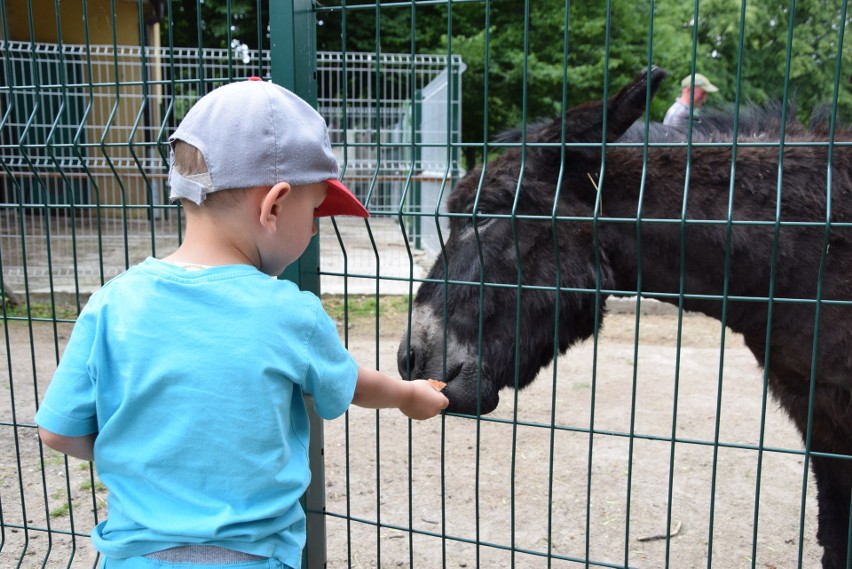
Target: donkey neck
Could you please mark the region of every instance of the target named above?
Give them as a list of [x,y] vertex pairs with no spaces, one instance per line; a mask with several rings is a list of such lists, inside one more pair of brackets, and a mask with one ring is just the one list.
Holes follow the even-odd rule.
[[[614,166],[605,170],[599,190],[601,195],[600,243],[609,261],[619,290],[635,291],[720,318],[723,295],[764,298],[771,294],[814,299],[821,252],[825,239],[825,228],[776,227],[773,220],[816,222],[825,221],[828,165],[827,149],[794,147],[785,150],[781,186],[778,182],[779,152],[777,148],[739,147],[734,168],[731,147],[695,147],[688,157],[686,148],[650,148],[646,162],[637,149],[612,149],[606,160]],[[850,221],[845,197],[851,190],[849,149],[837,147],[832,163],[835,220]],[[786,267],[795,256],[797,278],[787,277]]]

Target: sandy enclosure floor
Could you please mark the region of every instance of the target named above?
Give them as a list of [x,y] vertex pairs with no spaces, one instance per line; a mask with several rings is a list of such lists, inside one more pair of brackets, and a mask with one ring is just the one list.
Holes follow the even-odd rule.
[[[598,341],[581,344],[541,373],[534,385],[520,393],[504,390],[497,411],[483,420],[451,416],[414,424],[393,410],[377,412],[353,408],[345,418],[325,423],[328,567],[581,567],[587,557],[596,566],[706,568],[709,553],[715,568],[752,567],[780,568],[817,566],[815,490],[806,471],[798,434],[770,398],[764,405],[763,374],[737,334],[727,333],[722,351],[720,323],[700,316],[684,315],[680,348],[676,315],[642,315],[637,337],[634,314],[610,314]],[[0,490],[3,527],[0,567],[91,567],[95,556],[86,535],[97,517],[106,516],[106,494],[85,464],[39,448],[31,421],[36,397],[43,393],[68,334],[68,325],[11,323],[2,333],[3,366],[11,367],[0,397]],[[360,361],[395,375],[395,353],[404,323],[403,315],[383,319],[377,335],[374,319],[350,322],[349,347]]]

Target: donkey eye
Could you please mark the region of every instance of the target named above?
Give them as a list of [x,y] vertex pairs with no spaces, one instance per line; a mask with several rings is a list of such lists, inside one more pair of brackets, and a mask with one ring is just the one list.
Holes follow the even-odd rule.
[[495,219],[486,215],[482,210],[477,210],[475,214],[470,217],[468,222],[472,227],[475,223],[476,226],[481,228],[486,226],[492,222]]

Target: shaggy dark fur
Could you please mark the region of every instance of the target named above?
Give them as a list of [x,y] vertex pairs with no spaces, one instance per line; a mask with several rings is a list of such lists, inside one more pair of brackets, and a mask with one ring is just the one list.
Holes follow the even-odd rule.
[[[596,101],[573,109],[562,119],[531,125],[526,132],[527,147],[511,147],[499,158],[468,173],[453,190],[447,206],[452,216],[448,241],[415,299],[412,326],[400,345],[399,368],[404,376],[445,378],[451,411],[471,414],[488,413],[497,406],[502,387],[524,387],[559,353],[591,335],[604,317],[602,307],[609,295],[634,292],[676,304],[683,292],[683,308],[726,320],[767,370],[771,393],[793,420],[807,443],[818,489],[819,519],[817,536],[824,549],[824,569],[846,568],[852,480],[852,307],[837,301],[852,301],[852,230],[847,225],[852,219],[852,151],[848,146],[801,145],[826,139],[827,122],[813,132],[789,117],[783,151],[765,142],[779,139],[780,109],[748,107],[740,115],[735,165],[732,146],[649,146],[645,160],[642,147],[610,145],[602,156],[603,105]],[[648,81],[653,94],[666,73],[655,68],[606,101],[606,142],[643,140],[645,127],[633,123],[644,115]],[[693,128],[694,141],[731,140],[731,116],[707,112]],[[649,141],[686,140],[684,131],[652,124]],[[849,132],[837,132],[836,140],[850,140]],[[553,213],[572,219],[554,220]]]

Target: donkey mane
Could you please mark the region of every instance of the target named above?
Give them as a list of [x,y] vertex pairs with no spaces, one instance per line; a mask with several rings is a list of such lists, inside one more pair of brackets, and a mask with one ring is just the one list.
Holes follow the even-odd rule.
[[[617,141],[621,143],[643,143],[646,138],[651,143],[678,142],[728,142],[733,141],[735,130],[737,141],[780,141],[782,118],[785,118],[784,139],[800,139],[825,140],[828,134],[831,116],[831,106],[819,105],[813,109],[811,121],[807,126],[799,122],[795,102],[788,103],[786,108],[781,100],[771,100],[762,104],[747,102],[738,109],[732,104],[707,107],[694,117],[691,134],[688,127],[668,125],[654,121],[647,122],[642,118],[633,123]],[[547,133],[558,119],[549,118],[535,121],[524,127],[515,127],[498,133],[490,142],[495,145],[515,145],[524,142],[533,143],[544,142]]]

